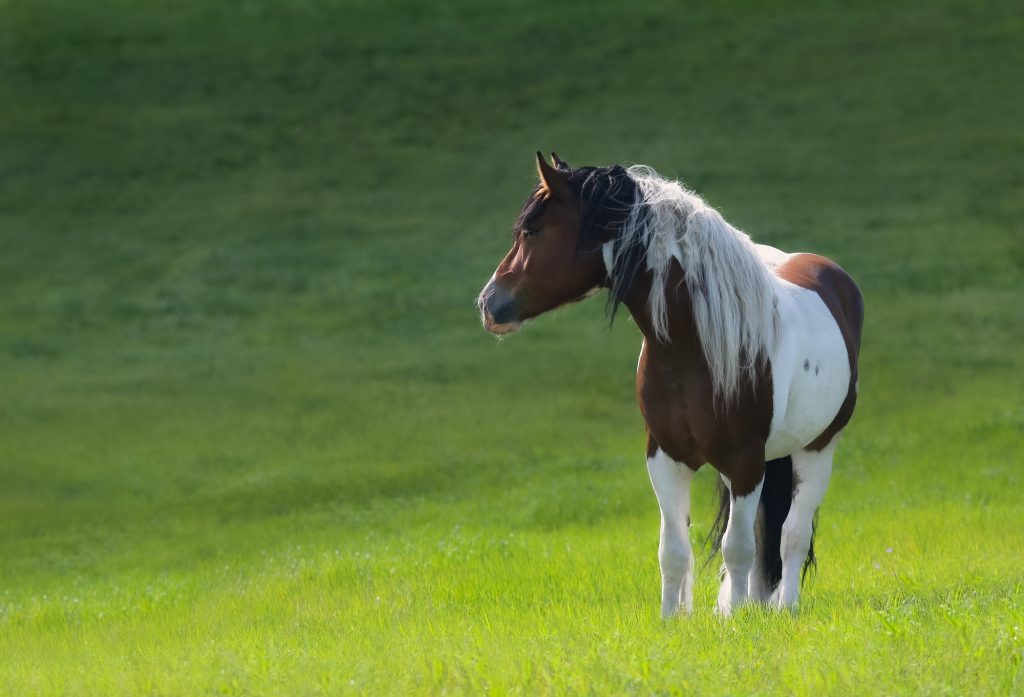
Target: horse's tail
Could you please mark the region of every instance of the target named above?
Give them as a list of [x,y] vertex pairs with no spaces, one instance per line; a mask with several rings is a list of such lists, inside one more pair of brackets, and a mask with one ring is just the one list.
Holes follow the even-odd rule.
[[[790,509],[794,487],[792,458],[788,456],[767,462],[755,525],[755,536],[758,541],[758,564],[767,577],[769,588],[774,590],[782,579],[781,543],[782,527]],[[718,511],[707,539],[710,545],[709,560],[719,551],[728,521],[730,508],[730,494],[723,481],[719,477],[717,491],[719,502]],[[808,555],[803,564],[801,581],[810,569],[816,565],[813,541],[817,515],[815,516]]]

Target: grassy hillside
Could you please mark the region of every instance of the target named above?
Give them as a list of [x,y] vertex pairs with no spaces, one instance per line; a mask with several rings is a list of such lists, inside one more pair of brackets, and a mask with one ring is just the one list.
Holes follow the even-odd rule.
[[[409,693],[1024,694],[1024,89],[1024,17],[1015,3],[791,3],[785,7],[743,2],[686,8],[670,3],[443,2],[0,0],[0,694],[128,695]],[[842,445],[819,527],[820,564],[795,618],[749,609],[727,622],[711,616],[715,562],[698,571],[695,616],[666,623],[658,620],[657,509],[643,463],[643,432],[631,385],[640,335],[624,316],[609,330],[600,300],[561,311],[502,343],[480,330],[472,300],[508,246],[510,223],[531,186],[536,149],[555,149],[573,164],[641,162],[683,179],[761,243],[831,255],[858,279],[868,301],[859,411]],[[710,527],[713,472],[699,474],[692,525],[695,540]]]

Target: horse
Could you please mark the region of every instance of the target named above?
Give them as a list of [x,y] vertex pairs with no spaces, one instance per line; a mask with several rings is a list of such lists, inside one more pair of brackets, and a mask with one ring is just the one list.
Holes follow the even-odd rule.
[[749,601],[778,609],[796,609],[803,577],[815,560],[813,542],[817,512],[829,483],[836,446],[856,404],[864,303],[856,283],[837,263],[816,254],[788,253],[752,241],[695,193],[643,166],[571,167],[552,153],[550,164],[537,152],[537,183],[514,223],[512,247],[477,297],[483,327],[497,336],[512,333],[533,317],[607,289],[610,322],[619,306],[625,305],[644,337],[636,375],[636,394],[647,432],[647,469],[660,509],[661,615],[693,611],[693,551],[689,535],[690,485],[695,472],[708,463],[720,474],[721,494],[711,553],[721,550],[724,565],[715,611],[727,616]]

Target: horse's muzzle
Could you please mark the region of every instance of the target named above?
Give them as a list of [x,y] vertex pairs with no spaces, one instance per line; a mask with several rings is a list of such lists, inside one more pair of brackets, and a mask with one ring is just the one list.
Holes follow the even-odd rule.
[[500,335],[516,331],[521,325],[519,318],[519,304],[514,296],[492,280],[485,287],[478,298],[477,303],[480,312],[483,325],[489,332]]

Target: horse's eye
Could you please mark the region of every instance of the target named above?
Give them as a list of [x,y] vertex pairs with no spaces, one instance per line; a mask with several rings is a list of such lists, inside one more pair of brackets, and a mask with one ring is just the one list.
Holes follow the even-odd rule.
[[529,226],[523,228],[523,233],[524,237],[532,237],[540,232],[540,228],[538,227]]

